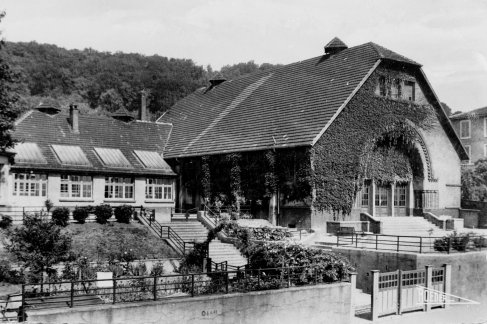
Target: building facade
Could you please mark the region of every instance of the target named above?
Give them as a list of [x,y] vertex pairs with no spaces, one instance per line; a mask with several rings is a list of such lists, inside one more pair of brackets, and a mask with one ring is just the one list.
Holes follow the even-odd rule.
[[369,43],[349,48],[336,38],[325,46],[325,55],[245,76],[229,81],[216,77],[208,88],[199,90],[175,104],[159,121],[173,124],[173,129],[165,153],[167,161],[179,171],[177,204],[182,207],[196,206],[224,195],[233,204],[249,204],[252,212],[284,226],[321,227],[328,221],[339,219],[358,219],[361,211],[377,216],[401,216],[418,214],[427,211],[457,216],[460,205],[460,163],[468,157],[450,122],[418,63],[373,43]]
[[168,216],[174,204],[175,174],[163,158],[163,153],[171,128],[169,124],[149,122],[141,119],[135,120],[127,112],[121,111],[113,114],[113,118],[83,115],[79,114],[76,106],[71,106],[69,115],[52,106],[41,106],[28,112],[17,121],[14,136],[19,142],[13,149],[15,154],[10,163],[4,162],[2,166],[2,180],[0,184],[0,202],[3,210],[24,207],[34,209],[44,206],[46,200],[50,200],[55,206],[65,206],[69,207],[105,204],[116,205],[127,204],[155,208],[158,214]]
[[466,164],[470,165],[481,159],[487,159],[487,107],[483,107],[469,112],[461,113],[450,116],[450,119],[457,134],[464,146],[469,156],[469,160],[466,161]]

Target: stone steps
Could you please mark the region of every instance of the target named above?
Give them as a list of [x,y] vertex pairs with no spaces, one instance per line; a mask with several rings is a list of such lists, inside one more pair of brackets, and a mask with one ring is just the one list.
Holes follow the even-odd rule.
[[[210,242],[209,247],[209,256],[213,262],[218,263],[222,262],[227,261],[228,265],[236,267],[241,267],[246,265],[247,261],[245,257],[241,255],[240,251],[232,244],[223,243],[217,238]],[[228,270],[234,270],[229,268]]]

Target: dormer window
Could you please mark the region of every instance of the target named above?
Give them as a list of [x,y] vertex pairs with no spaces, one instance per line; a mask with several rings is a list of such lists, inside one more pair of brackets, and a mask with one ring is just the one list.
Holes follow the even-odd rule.
[[387,96],[387,92],[386,81],[385,77],[380,77],[379,80],[379,92],[380,96],[384,96],[383,97]]

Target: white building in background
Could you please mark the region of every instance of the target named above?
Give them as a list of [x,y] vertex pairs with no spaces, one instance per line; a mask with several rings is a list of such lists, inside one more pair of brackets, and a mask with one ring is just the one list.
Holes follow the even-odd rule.
[[175,186],[175,173],[163,158],[164,147],[171,131],[172,125],[167,123],[150,122],[146,120],[144,104],[140,113],[140,117],[137,121],[124,109],[113,114],[113,118],[87,115],[80,115],[75,105],[70,107],[69,115],[52,106],[41,106],[26,113],[16,123],[14,137],[20,141],[13,150],[15,155],[8,153],[0,157],[1,174],[0,191],[0,207],[7,211],[16,207],[41,207],[48,198],[56,206],[80,206],[106,204],[114,205],[127,204],[155,208],[159,215],[170,215],[170,208],[174,206]]

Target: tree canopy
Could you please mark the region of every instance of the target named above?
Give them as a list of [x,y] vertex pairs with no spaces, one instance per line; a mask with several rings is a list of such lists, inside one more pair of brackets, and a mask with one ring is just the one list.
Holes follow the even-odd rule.
[[[14,127],[14,123],[19,114],[16,104],[17,98],[13,91],[15,83],[15,74],[11,69],[6,59],[4,41],[0,39],[0,151],[4,151],[9,148],[13,147],[15,141],[10,134]],[[0,22],[5,17],[5,12],[0,12]]]
[[[36,106],[42,102],[67,107],[70,102],[87,103],[79,105],[83,113],[99,113],[104,114],[116,111],[119,107],[123,107],[130,111],[136,111],[140,105],[140,92],[147,89],[149,93],[147,103],[149,112],[153,119],[157,118],[177,101],[201,87],[208,85],[208,81],[217,71],[213,71],[209,65],[206,69],[197,65],[190,59],[169,58],[157,55],[148,56],[136,54],[100,52],[90,48],[82,50],[69,50],[53,45],[30,42],[7,42],[5,48],[5,60],[19,76],[19,81],[13,89],[20,96],[19,105],[25,110]],[[233,79],[242,75],[275,67],[274,65],[266,63],[259,65],[250,60],[250,62],[224,66],[220,71],[228,79]]]

